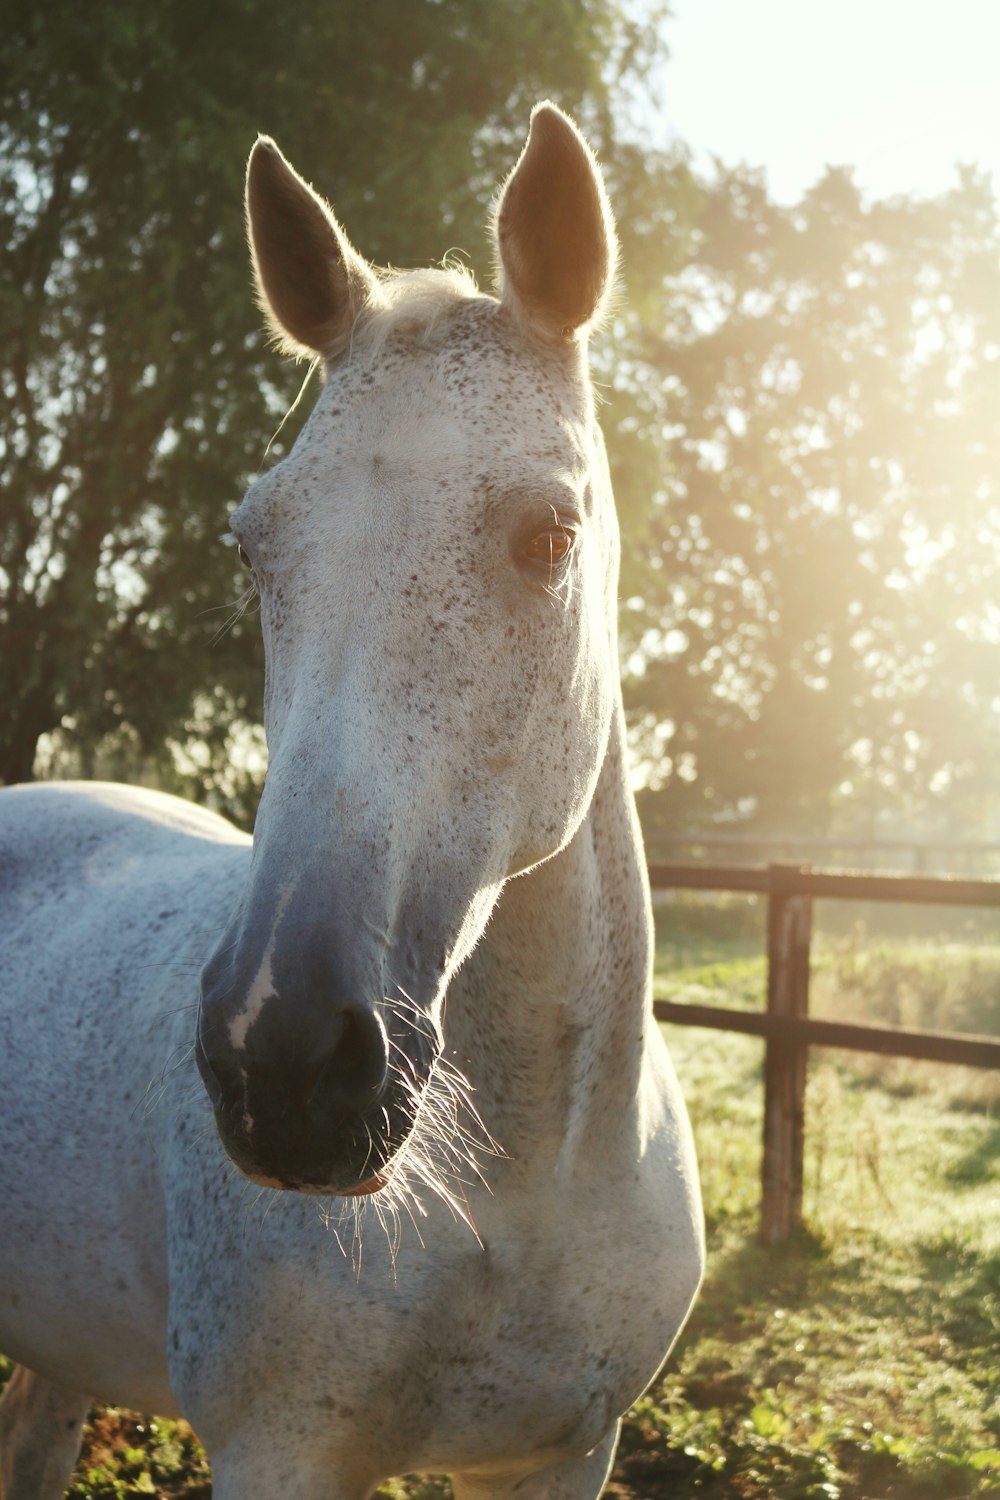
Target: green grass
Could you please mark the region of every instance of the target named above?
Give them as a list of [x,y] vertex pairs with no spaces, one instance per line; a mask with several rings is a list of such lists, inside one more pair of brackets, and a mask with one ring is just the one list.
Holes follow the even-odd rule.
[[[709,1245],[709,1273],[701,1300],[665,1376],[637,1408],[623,1444],[623,1493],[657,1496],[664,1455],[673,1468],[675,1496],[827,1497],[860,1500],[1000,1495],[1000,1079],[995,1073],[822,1050],[811,1052],[807,1101],[804,1234],[781,1253],[756,1242],[762,1118],[761,1042],[740,1036],[669,1027],[668,1040],[686,1091],[699,1148]],[[1000,1031],[1000,946],[871,936],[857,926],[817,937],[811,1007],[816,1014],[937,1029]],[[748,951],[740,926],[716,906],[696,961],[669,962],[684,950],[660,921],[656,994],[742,1007],[762,1005],[767,975],[760,949]]]
[[853,1076],[850,1067],[823,1061],[814,1064],[809,1083],[804,1236],[779,1253],[756,1243],[761,1104],[753,1040],[692,1031],[672,1038],[679,1070],[689,1092],[702,1166],[711,1264],[704,1293],[667,1375],[639,1407],[629,1442],[642,1456],[662,1447],[690,1462],[678,1476],[676,1495],[913,1498],[1000,1494],[1000,1120],[987,1108],[955,1107],[930,1083],[903,1096]]
[[[746,1036],[668,1027],[667,1035],[689,1102],[701,1162],[710,1266],[702,1296],[666,1372],[629,1417],[609,1494],[619,1500],[809,1500],[951,1500],[960,1496],[1000,1497],[1000,1074],[833,1051],[812,1051],[807,1096],[804,1233],[781,1252],[757,1243],[762,1112],[761,1042]],[[860,927],[856,918],[819,929],[814,950],[813,1011],[830,1017],[957,1030],[1000,1032],[1000,948],[987,931],[940,930],[895,918],[887,930]],[[759,902],[677,898],[658,912],[657,995],[743,1007],[761,1007],[766,981]],[[76,1500],[147,1494],[208,1496],[207,1471],[183,1424],[149,1423],[111,1410],[98,1414],[72,1493]],[[451,1493],[444,1479],[396,1480],[379,1491],[384,1500],[442,1500]]]

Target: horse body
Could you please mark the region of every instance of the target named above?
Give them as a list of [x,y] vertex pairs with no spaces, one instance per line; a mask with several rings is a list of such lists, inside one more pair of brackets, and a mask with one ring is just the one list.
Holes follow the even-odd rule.
[[[172,1413],[175,1407],[166,1374],[167,1279],[165,1258],[167,1208],[158,1169],[157,1102],[161,1088],[174,1089],[173,1063],[190,1056],[196,976],[208,945],[236,899],[246,863],[246,839],[219,818],[171,798],[131,788],[79,784],[11,789],[3,793],[2,896],[0,1031],[0,1145],[3,1221],[0,1250],[0,1348],[51,1378],[145,1410]],[[17,974],[26,976],[23,993],[11,984]]]
[[385,1476],[419,1467],[450,1470],[462,1500],[593,1500],[603,1486],[622,1412],[649,1382],[684,1321],[702,1271],[700,1212],[687,1118],[649,1005],[650,923],[643,860],[626,775],[614,621],[617,543],[608,475],[583,362],[582,333],[607,291],[614,245],[599,177],[573,127],[551,107],[536,113],[529,145],[502,198],[497,229],[506,290],[498,303],[448,272],[377,282],[325,210],[266,141],[251,158],[248,198],[259,285],[286,337],[323,353],[329,378],[293,454],[252,487],[232,522],[259,586],[267,662],[265,710],[271,761],[252,848],[220,819],[129,789],[13,789],[0,795],[0,848],[4,849],[0,1079],[0,1346],[43,1378],[14,1385],[0,1410],[7,1494],[59,1494],[38,1452],[86,1394],[189,1417],[210,1453],[216,1497],[286,1494],[360,1500]]

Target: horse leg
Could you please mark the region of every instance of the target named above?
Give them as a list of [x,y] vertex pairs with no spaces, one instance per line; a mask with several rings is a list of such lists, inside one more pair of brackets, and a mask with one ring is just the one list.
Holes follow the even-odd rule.
[[517,1480],[453,1474],[452,1481],[455,1500],[599,1500],[612,1466],[620,1431],[620,1423],[616,1423],[602,1441],[586,1455],[557,1464]]
[[0,1500],[61,1500],[68,1486],[80,1449],[84,1424],[90,1404],[89,1399],[78,1392],[53,1384],[23,1366],[16,1366],[0,1401]]

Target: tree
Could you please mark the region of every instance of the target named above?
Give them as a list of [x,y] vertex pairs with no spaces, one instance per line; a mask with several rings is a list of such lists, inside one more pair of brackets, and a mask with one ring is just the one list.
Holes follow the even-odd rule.
[[[42,742],[58,747],[58,767],[143,769],[249,819],[261,778],[259,637],[233,552],[217,544],[232,508],[302,377],[268,352],[249,295],[240,206],[243,161],[257,129],[267,129],[334,203],[359,247],[379,263],[427,264],[450,245],[481,251],[487,200],[519,148],[531,103],[548,92],[575,111],[602,149],[624,242],[625,294],[597,357],[608,398],[603,416],[624,530],[624,643],[633,667],[629,706],[652,786],[648,820],[676,827],[720,819],[785,830],[865,825],[882,814],[975,830],[996,797],[997,465],[1000,233],[987,182],[969,171],[936,202],[864,203],[846,172],[831,172],[793,208],[776,206],[752,171],[723,172],[699,184],[681,149],[666,157],[647,148],[634,104],[660,55],[661,4],[625,15],[608,0],[325,0],[266,10],[259,0],[166,0],[153,8],[106,0],[75,8],[16,0],[8,9],[0,90],[0,217],[7,272],[0,287],[0,692],[0,782],[30,777]],[[293,419],[273,445],[279,455],[296,432]]]
[[0,298],[0,471],[3,487],[0,545],[0,782],[30,778],[41,738],[56,732],[88,769],[97,750],[116,746],[131,766],[150,758],[162,777],[177,769],[170,747],[188,745],[203,758],[190,791],[215,793],[244,814],[253,798],[253,774],[235,784],[229,764],[233,727],[257,722],[261,676],[257,633],[238,617],[243,586],[233,554],[216,545],[242,487],[263,461],[264,443],[303,374],[284,374],[262,339],[250,296],[241,215],[242,167],[257,130],[267,130],[333,200],[359,246],[377,262],[428,263],[450,245],[480,246],[488,196],[519,148],[532,102],[549,92],[605,130],[615,88],[648,66],[661,12],[655,7],[634,23],[608,0],[374,0],[309,0],[276,9],[257,0],[168,0],[146,7],[108,0],[77,7],[17,0],[5,13],[4,67],[0,80],[0,219],[7,269]]
[[632,329],[633,353],[624,381],[635,412],[625,464],[661,475],[653,505],[631,517],[626,579],[630,644],[643,650],[629,696],[658,792],[645,800],[648,822],[673,827],[736,819],[771,830],[866,828],[885,813],[929,829],[937,821],[975,834],[998,792],[997,600],[1000,575],[999,443],[994,415],[1000,400],[1000,225],[988,181],[970,169],[942,199],[865,204],[847,171],[830,171],[795,207],[771,203],[759,176],[740,169],[705,185],[682,266],[662,281],[658,319],[646,336]]

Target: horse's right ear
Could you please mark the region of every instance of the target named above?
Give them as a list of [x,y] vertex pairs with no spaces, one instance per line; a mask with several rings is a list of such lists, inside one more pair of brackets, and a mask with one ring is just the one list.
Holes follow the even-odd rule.
[[352,247],[330,209],[288,163],[272,139],[263,136],[258,139],[249,158],[246,182],[246,211],[248,235],[260,304],[279,347],[298,357],[319,354],[329,361],[341,353],[357,317],[376,284],[374,272]]

